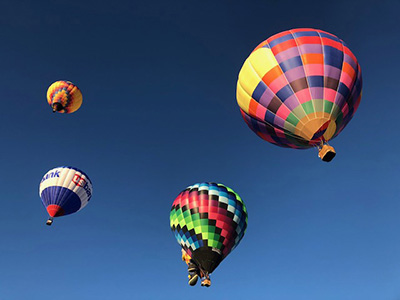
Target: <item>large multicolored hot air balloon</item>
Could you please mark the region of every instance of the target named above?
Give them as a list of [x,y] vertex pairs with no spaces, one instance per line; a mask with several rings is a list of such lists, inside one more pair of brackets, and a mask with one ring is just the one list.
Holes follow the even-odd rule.
[[177,241],[185,251],[197,265],[206,277],[213,272],[223,259],[239,244],[245,233],[247,226],[247,211],[245,206],[238,194],[228,187],[221,184],[213,183],[198,183],[188,187],[180,193],[173,203],[170,215],[170,226],[175,235]]
[[47,94],[47,100],[49,104],[53,109],[53,112],[68,113],[72,113],[79,109],[82,103],[82,94],[79,88],[71,82],[62,80],[53,83],[48,89]]
[[316,147],[320,150],[319,155],[323,161],[330,161],[335,155],[335,150],[326,143],[337,136],[344,128],[352,118],[360,103],[362,90],[362,79],[360,67],[356,58],[344,42],[332,34],[320,30],[304,28],[285,31],[272,36],[257,46],[244,63],[240,71],[237,86],[237,100],[243,117],[248,126],[260,137],[269,142],[282,147],[297,148],[305,148]]
[[51,225],[54,217],[62,216],[74,213],[86,206],[92,195],[92,184],[88,176],[82,171],[76,168],[66,166],[62,166],[53,169],[47,172],[43,177],[40,183],[39,190],[39,194],[44,205],[50,217],[46,224]]

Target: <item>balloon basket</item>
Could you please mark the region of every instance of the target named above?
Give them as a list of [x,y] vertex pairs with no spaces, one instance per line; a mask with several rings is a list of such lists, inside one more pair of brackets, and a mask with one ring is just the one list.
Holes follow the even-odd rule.
[[46,222],[46,225],[51,226],[53,222],[53,218],[49,218]]
[[335,157],[336,153],[333,147],[326,144],[322,146],[322,147],[319,151],[319,152],[318,156],[320,157],[322,161],[329,162]]
[[62,104],[61,104],[57,102],[55,104],[54,102],[52,106],[53,112],[53,113],[61,111],[63,108]]
[[201,286],[210,287],[211,286],[211,282],[210,279],[203,279],[201,283]]
[[193,275],[195,276],[189,275],[188,277],[189,279],[188,284],[191,286],[195,286],[197,282],[199,277],[198,274]]

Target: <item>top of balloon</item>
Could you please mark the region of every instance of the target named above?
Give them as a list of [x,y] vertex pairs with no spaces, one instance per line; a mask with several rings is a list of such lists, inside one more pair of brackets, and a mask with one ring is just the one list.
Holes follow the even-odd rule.
[[60,80],[55,82],[48,88],[47,93],[47,100],[49,104],[52,108],[53,112],[66,113],[72,113],[78,110],[82,103],[82,94],[80,90],[76,85],[69,81]]
[[362,81],[361,70],[356,58],[344,42],[334,35],[321,30],[306,28],[285,31],[268,38],[256,47],[244,63],[240,71],[237,86],[237,100],[243,117],[248,126],[260,137],[269,142],[282,147],[297,148],[305,148],[316,147],[325,150],[329,147],[327,153],[319,151],[321,159],[328,161],[333,158],[335,153],[332,147],[327,145],[328,141],[336,137],[344,128],[352,118],[358,107],[361,99]]

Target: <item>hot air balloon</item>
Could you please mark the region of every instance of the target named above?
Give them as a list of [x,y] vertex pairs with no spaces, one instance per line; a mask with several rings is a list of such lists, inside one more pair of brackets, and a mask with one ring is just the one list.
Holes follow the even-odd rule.
[[50,217],[46,223],[47,225],[51,225],[54,217],[62,216],[74,213],[86,206],[92,195],[92,184],[88,176],[82,171],[76,168],[65,166],[61,166],[53,169],[47,172],[43,177],[40,183],[39,192],[42,202],[46,209]]
[[222,184],[205,182],[207,183],[198,183],[188,187],[180,193],[173,203],[170,215],[170,226],[175,235],[176,240],[181,246],[185,253],[191,257],[191,261],[196,264],[207,283],[201,285],[210,286],[209,276],[234,248],[239,244],[245,233],[247,226],[247,211],[245,206],[239,195],[229,188]]
[[257,46],[243,64],[238,77],[237,88],[237,100],[243,117],[248,126],[261,138],[273,144],[283,147],[302,149],[313,147],[319,148],[319,157],[324,161],[331,161],[336,154],[333,148],[327,143],[337,136],[351,120],[360,103],[362,91],[362,79],[360,67],[355,56],[344,42],[334,35],[324,31],[313,29],[305,28],[285,31],[272,36]]
[[53,112],[68,113],[72,113],[78,110],[82,103],[82,94],[79,88],[71,82],[62,80],[53,83],[47,90],[47,100],[49,104],[52,108]]

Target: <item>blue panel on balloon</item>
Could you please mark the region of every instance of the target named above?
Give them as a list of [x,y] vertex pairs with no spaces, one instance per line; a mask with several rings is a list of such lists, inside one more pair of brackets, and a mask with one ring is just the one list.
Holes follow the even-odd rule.
[[62,207],[64,211],[64,215],[70,214],[75,212],[79,210],[81,206],[81,201],[77,194],[69,189],[63,187],[57,186],[50,186],[43,190],[41,196],[42,201],[45,207],[51,204],[58,205]]

